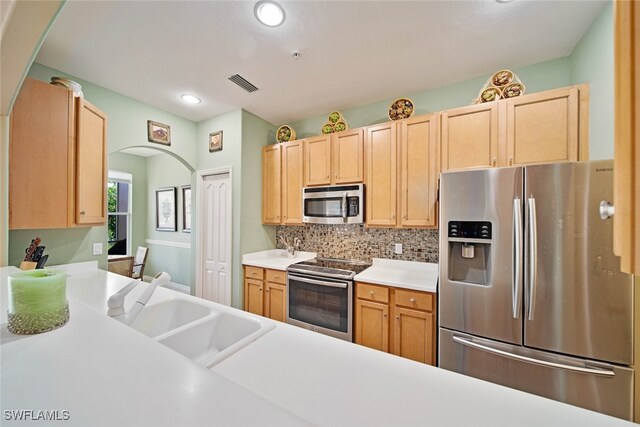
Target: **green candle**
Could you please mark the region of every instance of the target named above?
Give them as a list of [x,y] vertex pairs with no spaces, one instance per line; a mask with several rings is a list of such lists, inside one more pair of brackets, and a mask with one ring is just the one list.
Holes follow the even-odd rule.
[[69,314],[66,296],[66,276],[63,271],[51,270],[29,270],[9,275],[8,286],[9,297],[8,302],[8,328],[10,332],[18,334],[31,334],[49,331],[65,324],[68,320]]

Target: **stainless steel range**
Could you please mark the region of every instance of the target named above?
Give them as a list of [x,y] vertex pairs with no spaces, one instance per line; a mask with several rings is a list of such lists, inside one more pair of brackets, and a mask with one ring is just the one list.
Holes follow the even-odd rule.
[[311,260],[305,261],[290,265],[287,269],[287,285],[288,294],[287,299],[286,322],[292,324],[348,341],[353,339],[352,328],[353,310],[352,306],[353,298],[353,277],[371,265],[362,261],[325,258],[316,258]]

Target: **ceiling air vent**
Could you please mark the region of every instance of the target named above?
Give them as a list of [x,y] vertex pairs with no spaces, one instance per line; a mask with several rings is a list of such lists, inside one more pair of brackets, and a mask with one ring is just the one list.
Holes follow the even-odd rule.
[[230,76],[228,79],[250,93],[258,90],[258,88],[254,85],[245,79],[245,78],[238,74],[237,74]]

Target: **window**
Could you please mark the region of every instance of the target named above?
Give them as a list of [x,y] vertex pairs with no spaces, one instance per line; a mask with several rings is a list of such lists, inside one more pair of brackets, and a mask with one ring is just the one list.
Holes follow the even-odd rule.
[[108,186],[108,255],[124,255],[131,254],[131,217],[132,175],[128,173],[109,171]]

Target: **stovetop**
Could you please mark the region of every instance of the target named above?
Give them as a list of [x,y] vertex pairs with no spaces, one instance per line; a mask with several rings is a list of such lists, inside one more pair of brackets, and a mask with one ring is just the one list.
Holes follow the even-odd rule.
[[357,274],[368,268],[371,264],[363,261],[328,258],[314,258],[314,259],[303,261],[290,265],[286,271],[318,275],[319,276],[342,278],[351,279]]

